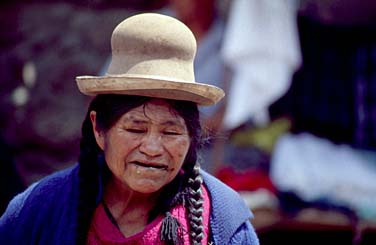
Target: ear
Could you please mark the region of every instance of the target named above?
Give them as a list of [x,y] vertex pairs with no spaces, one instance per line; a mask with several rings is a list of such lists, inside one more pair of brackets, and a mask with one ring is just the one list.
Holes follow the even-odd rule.
[[95,111],[91,111],[90,113],[90,117],[93,129],[93,132],[97,143],[99,147],[103,150],[104,150],[104,143],[105,141],[103,133],[98,127],[96,123],[96,113]]

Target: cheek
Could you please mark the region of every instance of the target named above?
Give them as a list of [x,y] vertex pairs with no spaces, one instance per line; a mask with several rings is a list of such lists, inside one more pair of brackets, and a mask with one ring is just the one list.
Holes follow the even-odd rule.
[[127,141],[117,137],[114,137],[107,140],[105,146],[105,150],[104,150],[106,161],[109,166],[111,170],[118,171],[122,171],[125,167],[125,163],[124,165],[125,160],[132,150],[133,145],[129,142],[135,142],[131,140]]
[[188,151],[190,145],[190,141],[186,139],[181,139],[183,140],[179,140],[174,144],[173,149],[174,155],[178,158],[182,160],[180,161],[184,161],[184,157],[185,158]]

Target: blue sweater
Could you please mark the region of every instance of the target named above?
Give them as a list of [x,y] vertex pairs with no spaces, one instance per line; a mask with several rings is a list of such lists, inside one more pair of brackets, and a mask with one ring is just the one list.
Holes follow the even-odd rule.
[[[6,211],[0,219],[0,244],[74,244],[76,225],[76,209],[78,197],[78,164],[65,170],[53,174],[32,185],[22,193],[16,196],[10,203]],[[203,177],[211,198],[212,211],[210,216],[211,236],[211,240],[216,244],[259,244],[257,236],[249,220],[252,218],[252,214],[239,195],[234,191],[214,177],[202,170]],[[99,197],[103,194],[99,193]]]

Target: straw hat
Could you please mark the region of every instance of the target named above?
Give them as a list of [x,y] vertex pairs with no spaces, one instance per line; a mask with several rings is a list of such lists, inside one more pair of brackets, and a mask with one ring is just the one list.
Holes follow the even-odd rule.
[[196,52],[196,41],[192,32],[181,22],[174,18],[159,14],[151,13],[134,15],[123,21],[114,29],[111,40],[112,52],[112,60],[105,76],[80,76],[76,77],[79,90],[86,95],[109,94],[121,94],[136,95],[170,99],[193,101],[201,105],[209,105],[214,104],[220,100],[224,95],[223,90],[217,87],[211,85],[195,82],[193,64],[194,57]]

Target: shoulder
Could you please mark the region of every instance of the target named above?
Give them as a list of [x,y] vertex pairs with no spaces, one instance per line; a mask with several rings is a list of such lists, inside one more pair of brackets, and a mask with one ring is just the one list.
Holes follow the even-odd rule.
[[7,236],[14,235],[24,230],[20,227],[29,227],[33,224],[48,222],[48,220],[51,216],[52,210],[60,212],[63,212],[61,208],[66,203],[67,197],[72,194],[72,186],[75,181],[71,181],[77,171],[77,167],[74,166],[50,175],[31,185],[23,192],[14,197],[10,202],[6,210],[0,219],[0,236],[2,239],[6,236],[4,234],[8,233]]
[[254,245],[259,245],[259,240],[253,227],[250,222],[251,221],[247,221],[236,231],[227,244],[235,244]]
[[201,175],[203,176],[204,183],[207,187],[208,191],[209,191],[211,200],[214,206],[218,204],[221,208],[229,208],[236,207],[237,211],[245,215],[245,218],[252,218],[253,216],[249,209],[246,205],[244,201],[241,197],[238,192],[237,192],[221,181],[212,175],[204,171],[201,171]]
[[[212,233],[212,237],[216,245],[217,244],[258,244],[258,240],[255,232],[250,222],[253,217],[253,215],[239,194],[234,190],[209,173],[202,171],[201,174],[204,180],[204,183],[208,190],[211,202],[211,209],[210,222]],[[246,243],[251,240],[253,242]],[[238,240],[242,242],[237,243]]]
[[39,198],[42,194],[47,201],[49,196],[56,195],[59,191],[68,187],[67,185],[72,184],[71,180],[74,174],[78,170],[77,166],[73,166],[68,168],[54,173],[45,177],[29,186],[26,190],[21,193],[17,195],[11,200],[5,213],[5,214],[11,211],[17,211],[24,206],[25,202],[29,202],[34,199]]
[[31,202],[35,201],[40,202],[40,197],[47,201],[53,199],[55,197],[60,199],[62,197],[61,194],[66,192],[73,188],[73,187],[78,181],[78,166],[76,165],[66,169],[58,171],[54,173],[43,178],[31,186],[25,191],[19,195],[24,201]]

